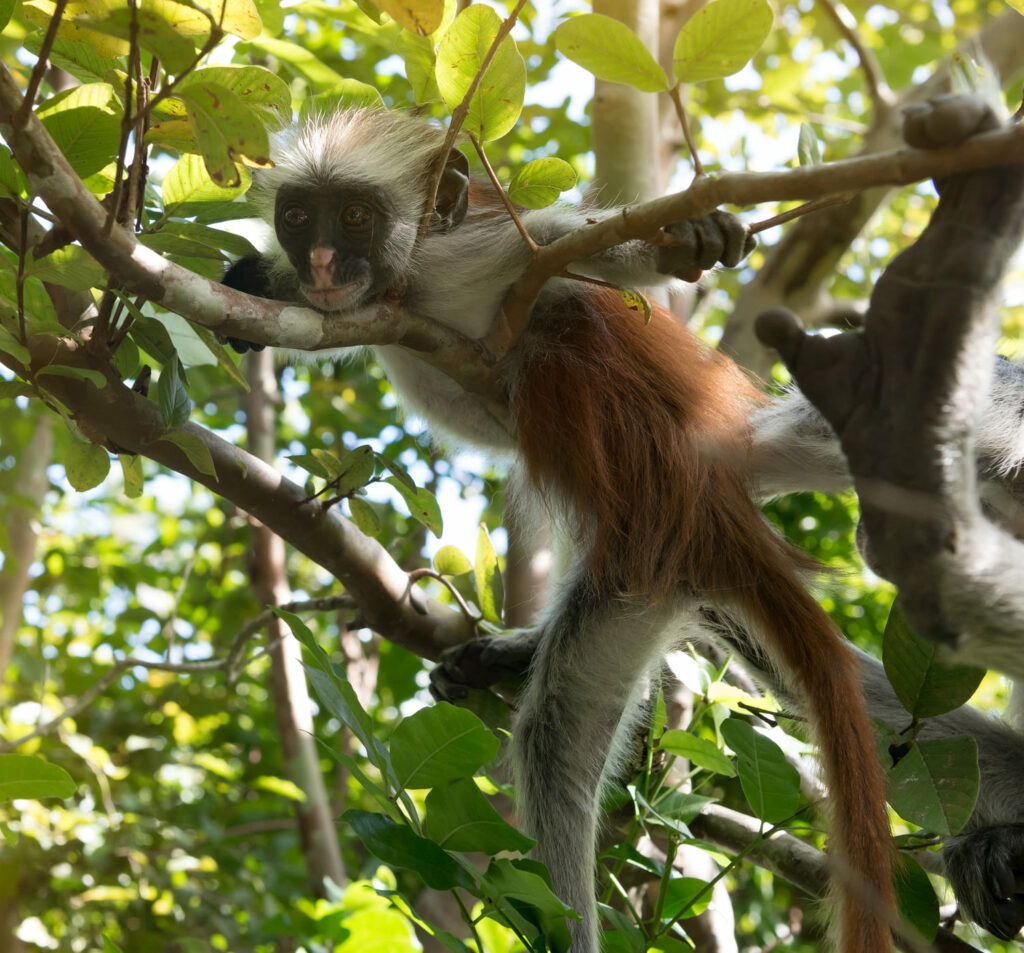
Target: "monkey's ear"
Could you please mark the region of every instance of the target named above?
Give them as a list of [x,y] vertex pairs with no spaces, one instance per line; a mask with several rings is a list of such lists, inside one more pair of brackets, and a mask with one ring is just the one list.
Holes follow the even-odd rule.
[[433,227],[445,232],[454,229],[463,221],[468,208],[469,186],[469,165],[466,157],[460,150],[452,149],[449,155],[439,183],[436,199]]

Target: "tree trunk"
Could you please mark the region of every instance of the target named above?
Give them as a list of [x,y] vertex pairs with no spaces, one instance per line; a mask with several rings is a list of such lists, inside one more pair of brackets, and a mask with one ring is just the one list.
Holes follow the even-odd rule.
[[[338,884],[343,884],[345,873],[313,732],[312,708],[301,660],[301,649],[297,640],[279,619],[268,624],[268,640],[271,647],[271,683],[278,733],[287,777],[305,793],[306,801],[296,804],[301,840],[315,894],[324,896],[324,879],[329,878]],[[248,355],[248,376],[251,388],[247,403],[248,436],[251,453],[268,462],[272,462],[275,446],[275,408],[279,398],[270,350]],[[285,548],[282,539],[260,523],[254,526],[252,577],[261,601],[269,605],[283,605],[291,596],[285,569]]]

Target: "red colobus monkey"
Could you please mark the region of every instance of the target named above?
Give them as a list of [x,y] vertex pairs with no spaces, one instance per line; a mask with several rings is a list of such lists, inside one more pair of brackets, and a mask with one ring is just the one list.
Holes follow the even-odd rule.
[[[525,333],[496,370],[508,399],[510,428],[453,381],[399,346],[374,347],[374,353],[409,410],[422,415],[443,435],[516,458],[521,495],[539,497],[577,548],[579,560],[539,625],[515,636],[476,640],[449,652],[431,676],[436,697],[455,699],[511,670],[530,669],[516,718],[514,757],[520,811],[559,896],[583,917],[570,925],[575,953],[598,953],[598,929],[593,877],[599,790],[638,717],[646,677],[681,636],[681,621],[713,607],[744,626],[812,715],[833,802],[833,839],[843,900],[839,931],[843,953],[881,953],[890,949],[892,847],[886,817],[884,784],[860,687],[858,662],[801,581],[812,562],[772,531],[750,498],[749,417],[763,397],[734,364],[704,347],[668,313],[656,307],[649,325],[611,290],[573,280],[550,280],[533,308]],[[443,132],[419,120],[384,111],[343,111],[292,130],[258,187],[279,243],[269,255],[236,263],[224,281],[243,291],[372,319],[380,297],[402,287],[402,306],[477,339],[487,334],[509,289],[529,266],[531,255],[514,224],[485,191],[470,187],[465,157],[452,152],[443,175],[430,232],[415,244],[431,170],[442,148]],[[680,243],[669,248],[631,240],[574,266],[582,274],[620,285],[649,285],[722,263],[735,266],[753,245],[744,227],[731,214],[719,212],[668,228]],[[559,209],[523,213],[524,226],[541,245],[581,226],[589,213]]]

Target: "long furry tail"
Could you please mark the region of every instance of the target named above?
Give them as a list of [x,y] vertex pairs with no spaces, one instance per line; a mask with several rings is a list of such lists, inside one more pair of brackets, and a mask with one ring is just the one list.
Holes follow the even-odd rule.
[[[884,776],[876,754],[872,727],[866,711],[855,657],[824,612],[805,590],[792,567],[763,561],[757,569],[759,581],[751,588],[733,593],[744,617],[755,625],[768,651],[783,672],[796,674],[792,687],[803,700],[817,734],[816,739],[829,788],[832,820],[833,874],[842,901],[835,931],[843,953],[878,953],[891,950],[890,925],[895,907],[891,878],[894,851],[887,820]],[[746,548],[746,559],[757,558],[758,549]]]
[[657,308],[648,326],[611,291],[591,290],[538,305],[510,372],[520,445],[530,478],[559,512],[568,514],[598,593],[639,595],[655,605],[689,592],[738,610],[755,627],[762,645],[804,699],[816,729],[833,801],[833,828],[842,905],[840,932],[843,953],[886,953],[891,949],[888,924],[893,899],[890,867],[892,848],[885,809],[885,789],[853,657],[829,619],[806,591],[800,574],[816,564],[779,538],[749,499],[749,414],[763,399],[734,363],[706,349],[668,314]]

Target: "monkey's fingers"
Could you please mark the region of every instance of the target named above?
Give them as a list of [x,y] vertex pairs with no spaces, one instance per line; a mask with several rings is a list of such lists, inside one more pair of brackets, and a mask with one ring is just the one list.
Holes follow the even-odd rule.
[[465,642],[446,651],[438,664],[430,673],[430,691],[436,700],[453,701],[466,698],[470,690],[488,688],[502,681],[521,678],[526,674],[536,646],[536,640],[529,631],[510,636],[487,636]]

